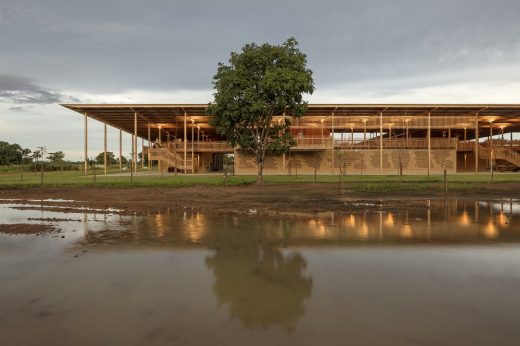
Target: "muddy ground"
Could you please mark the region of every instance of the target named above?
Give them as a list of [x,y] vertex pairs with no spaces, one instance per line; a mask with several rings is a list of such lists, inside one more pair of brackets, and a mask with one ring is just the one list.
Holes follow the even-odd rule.
[[[386,193],[372,193],[354,192],[346,190],[342,195],[337,184],[266,184],[262,185],[237,186],[229,187],[198,186],[177,188],[154,187],[138,188],[47,187],[41,188],[9,189],[0,189],[0,198],[4,203],[11,199],[30,204],[43,204],[37,200],[48,199],[72,200],[69,202],[44,202],[44,209],[51,209],[54,204],[61,211],[77,211],[77,208],[95,208],[97,212],[113,212],[109,208],[119,209],[118,213],[127,214],[144,214],[152,212],[182,212],[186,210],[198,211],[210,215],[283,215],[296,216],[300,213],[319,213],[317,212],[352,210],[366,207],[366,203],[375,206],[395,207],[414,206],[413,200],[424,199],[437,199],[446,197],[442,191],[436,190],[421,192],[410,191]],[[503,183],[501,184],[475,186],[471,192],[463,191],[448,192],[448,198],[489,200],[487,199],[520,198],[520,184]]]
[[19,224],[0,224],[0,233],[15,235],[26,234],[33,234],[37,235],[49,233],[56,232],[56,228],[54,226],[45,224],[27,224],[21,223]]

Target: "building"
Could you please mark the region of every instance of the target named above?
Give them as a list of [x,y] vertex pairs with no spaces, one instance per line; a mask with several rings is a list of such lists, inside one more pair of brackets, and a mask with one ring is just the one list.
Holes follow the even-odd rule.
[[[520,131],[520,105],[445,104],[310,104],[306,113],[300,118],[294,119],[286,115],[278,115],[273,121],[291,120],[290,130],[297,143],[287,155],[267,156],[264,168],[264,174],[371,174],[397,174],[401,169],[404,174],[430,174],[441,173],[446,169],[448,173],[499,170],[516,171],[520,166],[520,141],[514,140],[513,133]],[[157,162],[156,167],[164,172],[176,170],[188,174],[222,170],[223,159],[226,154],[234,154],[234,168],[236,174],[256,174],[257,169],[252,155],[230,147],[222,137],[218,136],[210,124],[205,104],[64,104],[63,106],[84,115],[84,157],[88,157],[88,118],[105,123],[105,153],[107,146],[106,127],[112,126],[120,130],[119,156],[122,152],[121,145],[122,132],[132,134],[134,169],[137,169],[137,152],[148,152],[151,160]]]

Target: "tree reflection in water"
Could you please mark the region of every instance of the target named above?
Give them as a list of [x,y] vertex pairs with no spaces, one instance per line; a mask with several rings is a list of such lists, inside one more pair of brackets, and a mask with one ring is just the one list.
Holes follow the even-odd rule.
[[312,279],[306,272],[307,263],[302,255],[298,252],[286,252],[276,248],[263,246],[256,247],[243,247],[231,249],[220,248],[212,255],[207,257],[205,262],[208,268],[212,270],[216,280],[212,288],[220,305],[228,305],[231,318],[239,319],[245,328],[267,328],[273,326],[280,326],[289,332],[295,329],[298,319],[304,315],[305,311],[304,300],[310,298],[312,290]]

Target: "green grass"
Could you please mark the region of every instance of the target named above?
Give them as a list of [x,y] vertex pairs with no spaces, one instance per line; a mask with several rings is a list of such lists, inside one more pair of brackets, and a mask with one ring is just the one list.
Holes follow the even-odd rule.
[[[81,171],[68,171],[64,172],[44,172],[44,186],[72,186],[83,187],[87,186],[110,187],[157,187],[210,186],[224,186],[224,175],[176,175],[168,174],[163,177],[156,175],[134,177],[132,182],[130,176],[98,175],[95,182],[92,176],[84,176]],[[426,175],[406,175],[401,178],[395,175],[382,176],[374,175],[348,175],[341,178],[345,190],[387,193],[389,192],[443,190],[443,175],[432,175],[428,181]],[[454,174],[448,176],[449,190],[461,191],[475,189],[487,190],[491,188],[489,172],[479,174]],[[317,176],[315,181],[314,175],[286,176],[268,176],[264,177],[265,182],[271,184],[279,184],[300,183],[304,184],[325,183],[339,184],[339,177],[330,175]],[[25,172],[23,181],[19,172],[0,174],[0,188],[12,188],[35,187],[40,186],[40,173]],[[256,180],[256,176],[229,176],[228,184],[232,186],[253,184]],[[520,183],[520,174],[495,174],[494,183]]]
[[[203,185],[223,186],[225,184],[223,175],[193,176],[189,175],[185,176],[181,175],[174,176],[170,174],[163,177],[155,175],[147,176],[134,176],[132,180],[129,176],[97,175],[95,181],[93,176],[84,176],[82,172],[73,171],[67,172],[44,172],[44,186],[75,186],[82,187],[86,186],[111,187],[152,187],[156,186],[177,187]],[[40,172],[36,175],[33,173],[25,173],[22,181],[19,173],[17,174],[0,174],[0,188],[31,187],[35,187],[40,186]],[[229,176],[228,185],[241,185],[253,183],[256,178],[249,176]]]

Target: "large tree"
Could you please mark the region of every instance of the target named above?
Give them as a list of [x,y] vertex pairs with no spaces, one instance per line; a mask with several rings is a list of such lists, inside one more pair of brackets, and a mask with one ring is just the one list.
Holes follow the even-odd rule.
[[[110,165],[114,164],[117,162],[115,156],[113,152],[107,152],[107,164]],[[99,164],[104,164],[104,152],[101,152],[96,156],[95,161]]]
[[17,144],[11,144],[7,142],[0,141],[0,165],[4,165],[19,164],[22,159],[22,148]]
[[257,181],[263,181],[263,170],[266,154],[276,154],[287,152],[294,141],[289,131],[290,120],[286,118],[279,122],[273,122],[273,116],[299,117],[307,110],[307,103],[303,99],[303,94],[312,94],[314,90],[312,71],[306,67],[307,62],[306,55],[299,50],[297,40],[290,38],[281,45],[263,44],[259,46],[253,43],[245,45],[240,53],[232,52],[228,64],[219,63],[217,72],[213,78],[214,90],[214,101],[209,104],[207,113],[213,116],[211,121],[217,133],[225,137],[231,145],[242,151],[253,153],[258,169]]
[[49,161],[51,161],[51,163],[58,165],[60,165],[61,169],[61,172],[63,172],[63,165],[65,161],[65,153],[62,151],[56,151],[58,152],[49,153],[48,156]]

